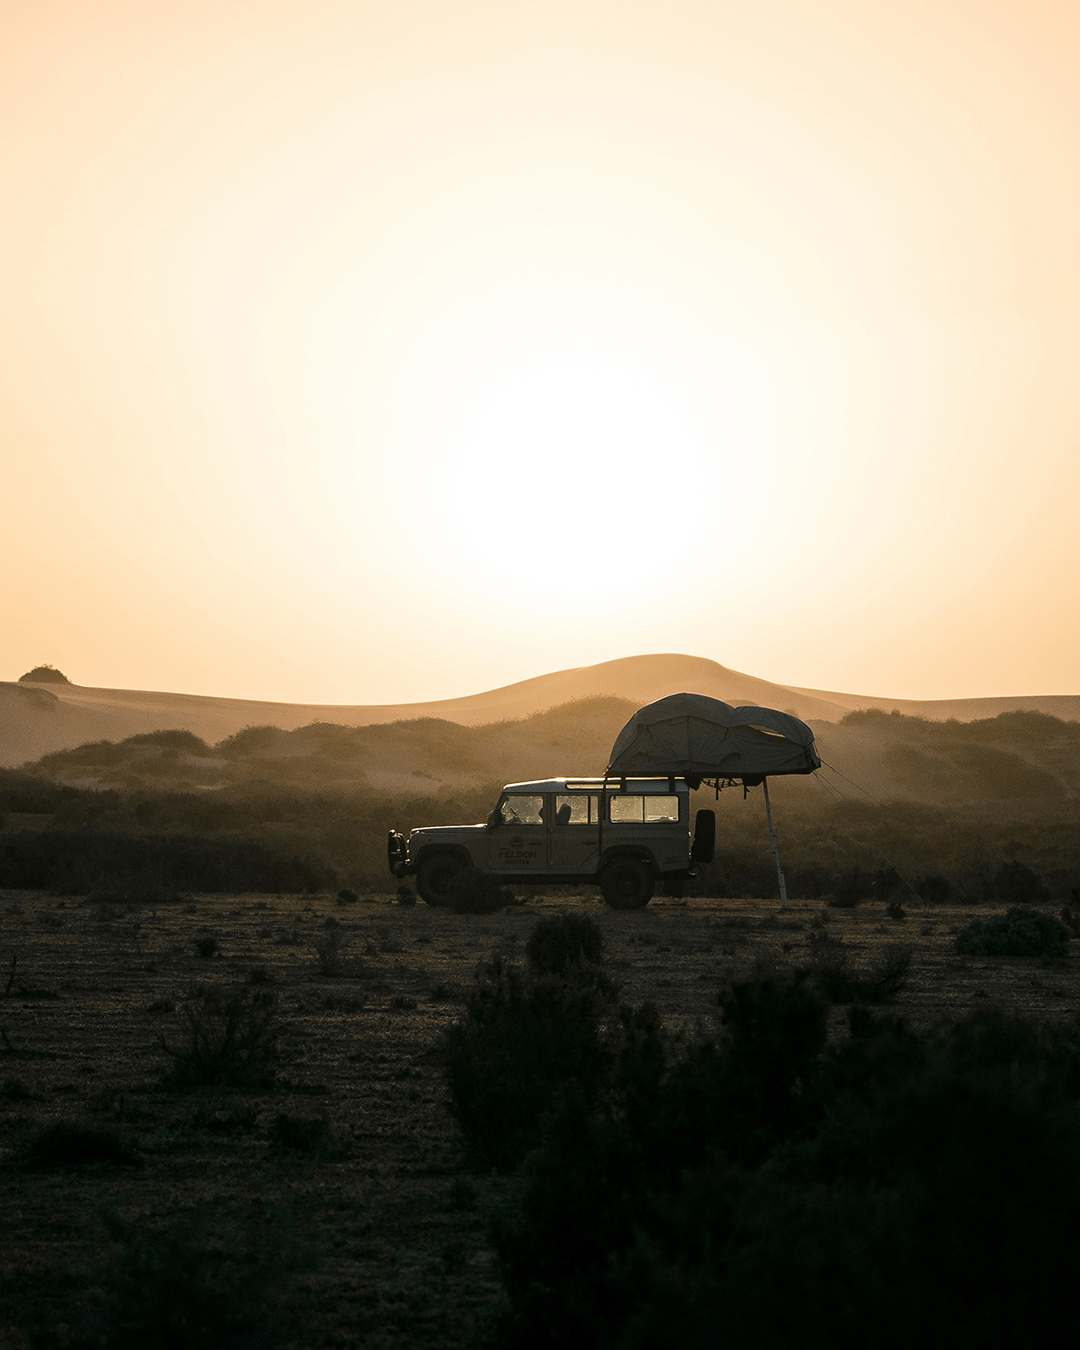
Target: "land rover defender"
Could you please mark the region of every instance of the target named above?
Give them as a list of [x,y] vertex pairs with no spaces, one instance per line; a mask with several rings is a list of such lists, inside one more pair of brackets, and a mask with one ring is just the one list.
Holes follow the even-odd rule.
[[605,901],[614,908],[633,909],[645,906],[662,880],[667,894],[680,895],[695,862],[709,862],[714,854],[715,816],[711,810],[698,809],[691,838],[689,784],[679,777],[544,779],[506,785],[486,824],[417,828],[405,835],[391,830],[387,843],[390,872],[398,878],[414,875],[420,896],[433,906],[448,904],[450,882],[469,866],[504,881],[531,884],[598,883]]

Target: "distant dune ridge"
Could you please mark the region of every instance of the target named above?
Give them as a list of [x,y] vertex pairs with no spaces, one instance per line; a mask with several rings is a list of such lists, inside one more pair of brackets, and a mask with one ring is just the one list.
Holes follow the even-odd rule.
[[786,686],[734,671],[706,658],[674,654],[637,656],[548,674],[489,691],[460,698],[424,703],[367,706],[290,704],[160,692],[101,689],[53,682],[0,681],[0,766],[14,766],[55,751],[101,740],[114,741],[162,729],[183,728],[213,744],[249,726],[275,726],[289,731],[317,722],[359,727],[432,717],[470,727],[526,718],[574,700],[610,695],[640,705],[671,693],[686,691],[711,695],[733,704],[755,704],[787,710],[806,720],[833,723],[855,708],[893,710],[935,720],[954,718],[965,722],[1017,710],[1039,711],[1064,719],[1080,719],[1080,695],[1030,696],[920,701],[841,693]]

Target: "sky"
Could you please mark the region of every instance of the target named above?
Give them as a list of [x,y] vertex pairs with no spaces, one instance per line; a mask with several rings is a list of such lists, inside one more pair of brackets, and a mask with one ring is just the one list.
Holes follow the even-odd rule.
[[549,671],[648,652],[689,652],[779,683],[908,698],[1080,692],[1080,9],[1039,0],[383,0],[0,0],[0,484],[0,679],[49,661],[79,684],[310,702],[386,703],[454,697]]

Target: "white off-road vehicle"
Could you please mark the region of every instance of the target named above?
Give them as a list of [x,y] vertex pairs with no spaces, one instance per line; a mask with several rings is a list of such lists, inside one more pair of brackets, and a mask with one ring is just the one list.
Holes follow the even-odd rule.
[[420,895],[431,905],[448,904],[453,877],[470,867],[501,880],[528,883],[599,883],[604,899],[616,908],[635,909],[647,904],[660,880],[668,894],[679,895],[695,864],[713,859],[716,815],[709,809],[697,810],[691,835],[690,792],[704,783],[717,787],[736,781],[747,787],[763,784],[782,901],[787,900],[768,800],[768,776],[813,773],[820,765],[811,728],[791,714],[754,706],[734,707],[705,695],[680,692],[640,708],[618,734],[604,778],[550,779],[506,785],[486,824],[421,828],[389,834],[387,859],[396,878],[415,874]]
[[678,895],[695,862],[708,862],[713,856],[715,817],[711,810],[698,809],[691,838],[689,786],[683,778],[602,778],[540,780],[506,785],[486,824],[411,829],[408,837],[391,830],[388,842],[389,867],[396,877],[415,875],[420,896],[430,905],[448,904],[450,882],[469,866],[504,881],[527,883],[599,883],[605,901],[616,908],[632,909],[647,905],[661,879],[668,894]]

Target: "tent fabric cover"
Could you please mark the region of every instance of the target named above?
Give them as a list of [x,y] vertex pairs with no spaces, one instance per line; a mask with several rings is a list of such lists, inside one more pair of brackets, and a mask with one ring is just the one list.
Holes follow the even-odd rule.
[[679,776],[706,778],[760,779],[766,776],[811,773],[820,766],[811,728],[794,716],[772,709],[750,706],[735,707],[708,696],[680,692],[650,703],[636,712],[616,738],[606,773],[610,776]]

